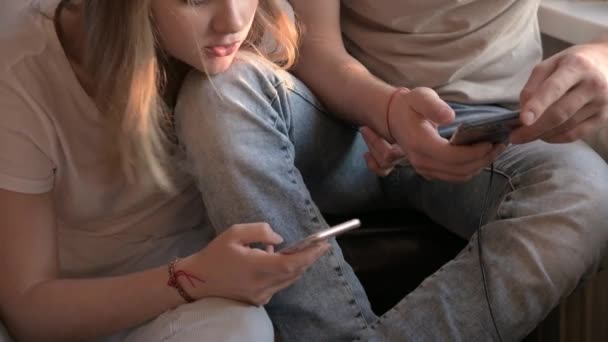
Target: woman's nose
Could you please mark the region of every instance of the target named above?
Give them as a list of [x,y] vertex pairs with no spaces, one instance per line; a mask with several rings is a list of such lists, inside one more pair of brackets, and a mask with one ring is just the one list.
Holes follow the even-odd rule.
[[213,27],[216,32],[226,34],[239,32],[244,29],[248,21],[250,13],[249,7],[246,3],[251,1],[243,0],[224,0],[219,7],[218,11],[215,16],[213,24]]

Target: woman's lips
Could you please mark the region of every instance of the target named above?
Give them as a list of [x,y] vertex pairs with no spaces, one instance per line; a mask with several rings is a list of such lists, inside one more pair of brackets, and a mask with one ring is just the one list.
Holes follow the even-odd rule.
[[233,54],[237,51],[238,48],[240,43],[236,42],[228,45],[223,45],[209,46],[204,49],[207,53],[207,54],[213,57],[224,57],[229,56]]

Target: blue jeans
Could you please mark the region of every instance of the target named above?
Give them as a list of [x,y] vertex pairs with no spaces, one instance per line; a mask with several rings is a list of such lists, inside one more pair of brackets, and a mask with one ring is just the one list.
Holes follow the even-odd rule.
[[[353,214],[388,207],[420,210],[451,231],[471,241],[466,248],[380,318],[372,311],[364,290],[336,244],[293,286],[275,295],[266,309],[284,341],[488,341],[497,339],[488,310],[480,270],[476,240],[483,199],[490,174],[489,169],[467,183],[457,184],[425,180],[408,167],[399,168],[386,178],[378,178],[367,169],[363,157],[367,148],[357,129],[327,114],[308,89],[296,79],[256,61],[238,62],[223,74],[208,77],[195,73],[189,75],[183,87],[176,113],[178,134],[187,154],[190,170],[196,178],[212,225],[218,233],[236,223],[266,221],[289,243],[326,227],[322,212]],[[488,208],[482,220],[484,261],[495,319],[504,341],[522,339],[583,279],[595,271],[608,239],[608,166],[592,150],[582,143],[555,145],[536,142],[510,147],[496,161]],[[459,116],[488,111],[502,111],[499,107],[453,105]]]

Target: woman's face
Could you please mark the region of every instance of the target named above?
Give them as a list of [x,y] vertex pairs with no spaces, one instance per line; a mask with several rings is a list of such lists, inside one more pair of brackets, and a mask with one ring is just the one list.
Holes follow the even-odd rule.
[[225,71],[232,63],[236,53],[247,36],[250,29],[260,0],[152,0],[152,9],[156,27],[159,33],[162,47],[169,55],[203,72],[215,74]]

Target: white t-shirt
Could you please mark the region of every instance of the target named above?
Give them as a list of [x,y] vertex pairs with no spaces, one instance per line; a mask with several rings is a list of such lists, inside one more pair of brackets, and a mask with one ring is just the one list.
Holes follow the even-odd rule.
[[[341,0],[341,23],[345,44],[349,52],[366,66],[374,74],[391,84],[410,87],[424,86],[434,88],[443,99],[473,104],[480,103],[516,105],[519,101],[519,94],[529,77],[532,69],[543,57],[537,15],[540,0]],[[604,159],[608,160],[608,125],[585,139]]]
[[470,103],[514,103],[518,101],[519,94],[535,64],[541,60],[542,52],[537,16],[539,0],[341,0],[341,21],[345,44],[349,52],[377,76],[391,84],[409,87],[432,87],[446,100]]
[[103,119],[92,100],[80,85],[59,42],[52,19],[32,7],[2,14],[0,28],[0,188],[16,192],[32,194],[52,192],[57,220],[61,271],[64,276],[93,276],[119,274],[162,264],[176,257],[198,250],[211,236],[210,229],[196,229],[204,226],[206,216],[201,198],[193,182],[186,176],[177,178],[183,180],[176,195],[169,195],[160,191],[150,183],[130,183],[119,173],[108,176],[107,170],[112,158],[105,147],[115,142],[103,129]]

